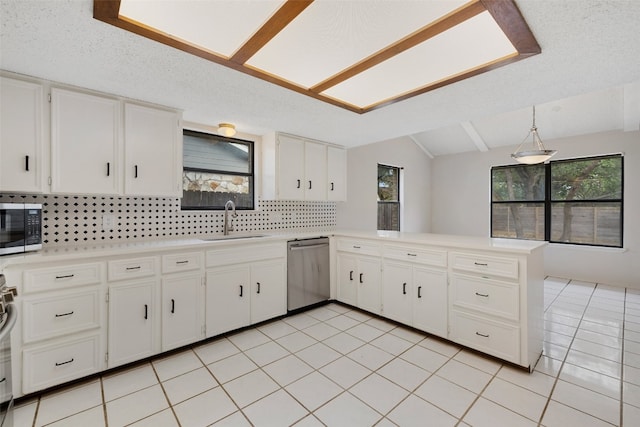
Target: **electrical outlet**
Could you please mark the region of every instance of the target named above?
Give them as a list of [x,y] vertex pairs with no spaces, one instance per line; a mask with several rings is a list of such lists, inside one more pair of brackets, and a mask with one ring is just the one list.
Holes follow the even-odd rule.
[[115,215],[111,214],[103,214],[102,217],[102,230],[105,231],[111,231],[114,229],[115,225],[116,219]]

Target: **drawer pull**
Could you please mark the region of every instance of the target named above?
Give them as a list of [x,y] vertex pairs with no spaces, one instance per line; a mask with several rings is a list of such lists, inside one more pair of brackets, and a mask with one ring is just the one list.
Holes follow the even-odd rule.
[[59,362],[61,363],[56,362],[55,365],[56,367],[61,366],[72,363],[73,361],[74,363],[74,358],[71,358],[70,360],[63,362]]
[[176,265],[184,264],[188,264],[189,262],[189,260],[185,260],[183,261],[176,261]]
[[300,179],[297,179],[297,187],[295,188],[299,188],[297,189],[301,188],[301,183]]
[[421,295],[421,290],[422,286],[418,286],[418,292],[417,294],[418,298],[419,298],[423,297]]
[[70,274],[68,275],[56,276],[55,279],[58,280],[62,279],[73,278],[74,276],[74,274]]
[[352,281],[353,281],[353,275],[354,271],[350,271],[349,276],[349,280]]
[[482,263],[474,262],[474,265],[479,266],[483,266],[485,267],[489,265],[486,263]]
[[148,305],[146,304],[144,304],[144,319],[147,320],[148,318]]
[[362,247],[360,246],[353,245],[353,248],[355,249],[359,249]]
[[129,271],[133,270],[137,270],[141,269],[141,266],[137,266],[133,267],[126,267],[126,270]]
[[363,280],[363,273],[360,273],[359,276],[359,281],[361,284],[364,283]]
[[407,256],[413,257],[417,257],[417,254],[409,253],[407,253]]
[[0,383],[2,383],[6,381],[6,377],[2,377],[4,378],[0,379]]
[[476,292],[475,291],[475,295],[486,298],[489,297],[489,294],[483,294]]
[[403,283],[403,295],[406,295],[406,287],[407,283],[405,283],[407,282]]
[[175,312],[175,299],[171,299],[171,313],[174,314]]
[[255,293],[259,294],[260,293],[260,289],[261,285],[260,282],[256,282],[257,284],[257,292]]
[[70,311],[70,312],[59,314],[55,314],[55,316],[56,318],[69,316],[74,314],[74,311]]
[[486,338],[490,337],[489,336],[489,334],[483,334],[479,332],[476,331],[476,335]]

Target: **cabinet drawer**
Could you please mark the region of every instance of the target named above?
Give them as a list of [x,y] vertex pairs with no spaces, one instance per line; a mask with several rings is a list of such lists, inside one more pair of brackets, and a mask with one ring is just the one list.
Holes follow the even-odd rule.
[[478,316],[453,310],[451,316],[451,330],[450,339],[461,344],[514,363],[520,364],[520,332],[519,327],[491,320]]
[[483,274],[518,279],[518,259],[512,258],[487,256],[479,254],[452,252],[450,263],[453,269],[476,272]]
[[443,250],[428,249],[426,248],[414,246],[407,246],[385,245],[383,254],[385,258],[394,259],[413,262],[436,266],[445,267],[447,266],[447,252]]
[[381,246],[379,243],[370,241],[362,240],[341,238],[337,240],[337,249],[338,251],[355,253],[374,256],[381,256]]
[[461,307],[480,311],[484,314],[494,315],[517,321],[519,320],[519,285],[512,283],[500,282],[500,281],[476,277],[453,274],[451,280],[451,300],[454,305]]
[[23,393],[30,393],[92,374],[101,370],[100,361],[100,335],[94,335],[73,340],[68,340],[45,346],[34,347],[23,350]]
[[211,267],[264,260],[269,259],[284,257],[286,256],[286,243],[280,241],[279,243],[257,244],[251,244],[235,246],[230,246],[218,249],[214,249],[206,251],[206,267]]
[[151,276],[155,274],[156,270],[156,257],[145,257],[143,258],[136,258],[112,261],[108,261],[108,280],[111,281],[124,280],[132,278],[137,278]]
[[29,293],[54,290],[62,289],[80,286],[91,285],[100,283],[102,279],[102,263],[89,263],[87,264],[82,264],[27,270],[24,273],[24,282],[23,293],[27,294]]
[[162,255],[162,274],[186,271],[196,270],[201,268],[202,262],[201,252],[188,252],[184,253]]
[[99,291],[97,288],[93,290],[66,294],[59,296],[50,296],[34,298],[24,298],[23,303],[23,342],[27,343],[100,327],[100,316]]

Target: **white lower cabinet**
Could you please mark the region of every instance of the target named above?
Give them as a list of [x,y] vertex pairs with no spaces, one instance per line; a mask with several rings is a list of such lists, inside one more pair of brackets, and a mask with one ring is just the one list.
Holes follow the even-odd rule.
[[427,332],[443,337],[447,337],[447,274],[446,270],[413,265],[409,263],[390,261],[385,261],[383,268],[383,295],[382,299],[384,316],[391,319]]
[[362,309],[373,313],[380,314],[381,310],[381,284],[380,277],[381,263],[379,259],[372,257],[347,254],[339,254],[337,262],[339,275],[338,276],[338,300],[358,307]]
[[174,275],[170,277],[163,277],[162,282],[162,352],[192,343],[204,338],[203,329],[203,290],[201,273],[197,272],[187,275]]
[[140,280],[109,286],[109,326],[108,331],[109,351],[108,364],[110,368],[150,356],[158,352],[159,347],[156,336],[159,323],[158,308],[156,302],[156,294],[159,287],[158,280],[154,278]]
[[270,260],[215,268],[207,271],[206,276],[206,336],[209,337],[286,314],[286,262],[282,259]]

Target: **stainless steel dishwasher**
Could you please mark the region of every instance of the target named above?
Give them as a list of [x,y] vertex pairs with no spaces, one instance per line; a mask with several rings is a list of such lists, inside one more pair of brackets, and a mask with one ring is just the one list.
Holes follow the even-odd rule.
[[287,307],[289,311],[295,310],[327,300],[330,296],[330,276],[329,271],[330,267],[329,254],[329,237],[316,238],[288,241],[287,262]]

